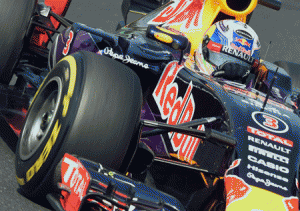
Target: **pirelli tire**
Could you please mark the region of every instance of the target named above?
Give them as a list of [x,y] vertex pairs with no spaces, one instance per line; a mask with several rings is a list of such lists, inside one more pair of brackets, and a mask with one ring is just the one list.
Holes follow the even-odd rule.
[[0,25],[0,82],[8,84],[11,78],[13,69],[20,55],[23,45],[25,35],[30,23],[31,18],[34,12],[38,0],[0,0],[0,15],[1,13]]
[[137,147],[140,130],[140,117],[142,102],[142,91],[139,78],[131,69],[115,60],[88,52],[81,51],[63,58],[48,75],[37,92],[29,109],[18,143],[16,151],[16,176],[22,192],[29,197],[35,197],[49,191],[55,167],[66,152],[90,159],[118,171],[124,172],[127,168]]

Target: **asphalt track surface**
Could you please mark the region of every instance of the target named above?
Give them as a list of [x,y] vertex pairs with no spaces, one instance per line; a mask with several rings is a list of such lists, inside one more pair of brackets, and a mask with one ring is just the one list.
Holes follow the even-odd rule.
[[[258,6],[254,13],[250,24],[259,35],[262,45],[262,58],[271,62],[283,60],[300,63],[300,0],[282,0],[283,6],[280,12]],[[33,210],[51,210],[46,202],[34,201],[30,200],[21,195],[18,190],[18,185],[15,178],[15,170],[14,163],[17,138],[9,129],[3,120],[0,119],[0,181],[0,211],[15,210],[22,210],[26,211]],[[73,0],[66,17],[76,22],[81,22],[93,27],[101,28],[109,32],[114,32],[118,21],[122,20],[121,9],[121,4],[122,0]],[[136,15],[129,15],[129,22],[139,17]],[[265,55],[270,41],[272,41],[266,56]]]

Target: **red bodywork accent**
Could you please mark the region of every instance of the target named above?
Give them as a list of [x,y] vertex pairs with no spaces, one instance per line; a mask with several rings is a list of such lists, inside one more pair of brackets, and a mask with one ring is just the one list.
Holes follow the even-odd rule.
[[[47,34],[46,33],[45,29],[44,29],[40,27],[35,27],[30,43],[34,45],[39,47],[46,48],[48,44],[49,40],[49,38]],[[45,0],[45,4],[48,6],[50,6],[52,11],[57,14],[61,16],[65,16],[66,13],[72,0]],[[56,30],[59,28],[60,24],[57,20],[52,17],[50,17],[50,19],[53,25]],[[50,32],[49,30],[49,34],[52,35],[53,32]]]
[[212,42],[214,41],[209,41],[208,45],[207,43],[207,48],[215,52],[219,53],[221,51],[222,47],[222,45],[218,43]]
[[286,208],[286,210],[291,211],[298,211],[299,209],[299,201],[298,197],[296,197],[292,196],[292,197],[285,198],[284,197],[283,202]]
[[224,179],[225,184],[226,200],[226,207],[227,207],[233,202],[246,198],[251,191],[252,190],[250,186],[241,178],[235,175],[227,175],[229,171],[235,168],[240,165],[241,159],[236,159],[238,160],[234,160],[233,162],[227,171],[226,171]]
[[62,184],[70,188],[71,192],[70,195],[67,191],[63,191],[60,193],[64,196],[60,200],[60,202],[62,206],[65,211],[78,211],[80,208],[83,197],[86,195],[90,182],[91,179],[89,174],[87,170],[86,169],[77,158],[66,153],[63,158],[63,160],[61,166],[61,178]]
[[21,132],[22,129],[25,122],[26,114],[27,114],[27,110],[24,108],[20,109],[20,113],[21,112],[24,114],[22,115],[13,115],[15,116],[8,118],[9,117],[5,117],[6,122],[7,122],[12,129],[18,137],[20,136]]

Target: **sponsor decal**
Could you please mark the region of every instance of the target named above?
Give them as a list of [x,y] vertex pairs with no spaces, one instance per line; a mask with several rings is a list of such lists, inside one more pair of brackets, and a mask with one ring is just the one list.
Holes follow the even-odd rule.
[[68,39],[66,43],[66,45],[63,50],[62,54],[65,56],[67,55],[70,49],[70,46],[72,41],[74,37],[74,33],[71,29],[68,36]]
[[[257,107],[262,108],[263,102],[265,101],[265,97],[258,95],[257,95],[254,93],[244,89],[245,87],[246,89],[245,85],[242,86],[232,82],[227,81],[226,83],[229,83],[235,86],[231,86],[227,84],[224,84],[223,87],[225,89],[235,93],[236,94],[244,95],[250,98],[246,100],[242,100],[244,103],[252,105]],[[294,111],[290,108],[284,105],[270,99],[268,99],[268,103],[265,109],[272,109],[268,107],[268,104],[276,107],[281,108],[288,111],[292,112]],[[256,99],[258,99],[262,102],[260,102]],[[284,115],[287,117],[288,117],[287,115],[283,114]],[[236,87],[236,86],[240,86],[241,87]],[[249,100],[250,102],[246,101]]]
[[276,133],[286,133],[289,129],[289,127],[284,121],[277,117],[273,116],[273,115],[258,111],[254,111],[251,116],[255,123],[266,130]]
[[235,49],[228,46],[222,46],[222,50],[221,51],[232,56],[239,58],[251,64],[253,64],[254,60],[254,58],[247,54],[241,51]]
[[220,27],[223,32],[227,32],[229,29],[229,27],[224,25],[224,23],[222,19],[219,23],[219,25]]
[[214,41],[209,41],[208,45],[207,43],[207,48],[211,50],[212,51],[216,52],[220,52],[222,48],[222,45],[218,43],[212,42]]
[[286,209],[286,211],[298,211],[299,209],[299,201],[298,197],[292,196],[291,197],[285,198],[282,199],[282,201]]
[[122,62],[126,64],[128,63],[139,66],[146,69],[149,69],[149,65],[147,64],[143,64],[145,63],[136,60],[132,58],[128,55],[124,55],[126,56],[119,54],[115,53],[112,48],[107,47],[100,53],[111,56],[113,59],[117,59],[122,61]]
[[270,151],[259,148],[252,145],[248,145],[248,150],[257,154],[273,159],[277,161],[279,161],[283,163],[289,164],[289,158],[279,155],[275,153],[271,152]]
[[[263,102],[261,102],[257,100],[250,98],[246,99],[248,100],[242,100],[242,102],[249,105],[254,106],[261,109],[263,106]],[[285,114],[280,112],[277,108],[268,106],[266,106],[265,109],[267,111],[269,111],[275,114],[289,118],[290,118],[289,116]],[[254,94],[253,92],[252,94]]]
[[275,183],[268,179],[263,179],[256,176],[255,175],[254,173],[250,172],[248,172],[247,175],[248,178],[252,179],[257,183],[262,183],[266,186],[269,187],[271,186],[276,188],[281,189],[285,191],[288,191],[287,187],[282,186]]
[[63,206],[64,210],[79,210],[83,196],[85,196],[90,182],[90,177],[88,172],[78,159],[68,154],[65,154],[63,158],[62,164],[61,167],[61,176],[62,184],[70,188],[71,192],[71,193],[64,191],[61,193],[63,196],[60,200],[62,206]]
[[[192,29],[197,29],[201,28],[201,20],[200,16],[202,15],[203,1],[204,0],[184,0],[180,1],[175,1],[174,3],[167,7],[148,23],[153,24],[160,24],[164,23],[164,25],[172,25],[177,24],[175,25],[183,24],[181,28],[180,27],[180,31],[184,32],[188,31]],[[185,11],[189,11],[188,13]]]
[[[167,124],[173,125],[182,123],[187,122],[192,120],[195,110],[195,102],[192,93],[193,86],[192,82],[190,82],[185,93],[182,97],[178,96],[179,90],[178,84],[174,82],[176,77],[178,73],[184,66],[177,64],[179,63],[175,61],[168,63],[163,73],[160,78],[158,83],[152,95],[158,107],[162,119],[166,120]],[[200,142],[201,139],[178,133],[168,133],[173,150],[178,152],[178,157],[183,157],[187,160],[192,160],[195,153]],[[204,130],[204,127],[200,125],[197,129],[200,130]]]
[[246,55],[251,55],[251,51],[250,50],[246,50],[244,47],[240,46],[239,47],[237,46],[233,43],[231,43],[230,46],[234,49],[242,52],[248,54]]
[[251,47],[251,43],[249,43],[246,39],[235,37],[235,40],[234,41],[239,43],[244,46],[246,46],[250,48]]
[[224,179],[225,181],[226,201],[226,206],[227,208],[230,204],[239,200],[242,200],[247,197],[252,190],[250,186],[241,178],[235,175],[227,175],[228,171],[233,169],[240,165],[241,159],[238,159],[234,161],[233,162],[227,171],[226,171]]
[[49,139],[46,144],[42,152],[39,157],[33,165],[26,173],[26,180],[27,182],[30,181],[33,176],[39,171],[42,166],[46,161],[50,153],[52,148],[56,142],[58,136],[61,128],[61,123],[59,123],[59,120],[57,120],[51,134]]
[[252,36],[247,32],[242,30],[238,30],[235,32],[233,32],[233,40],[232,45],[233,43],[236,47],[240,47],[242,48],[246,51],[248,55],[251,55],[253,42],[254,42]]
[[279,175],[272,173],[268,171],[266,171],[255,166],[249,164],[248,163],[247,168],[250,170],[260,173],[273,178],[283,181],[287,183],[288,183],[288,179]]
[[289,147],[293,147],[293,142],[287,139],[282,138],[280,137],[266,132],[255,128],[250,126],[247,126],[247,130],[248,132],[253,134],[270,140],[284,145]]
[[[251,34],[244,30],[236,30],[235,32],[240,36],[244,37],[246,39],[252,40],[253,38]],[[246,24],[245,27],[247,26]]]
[[248,141],[251,141],[258,144],[268,147],[281,152],[288,154],[292,151],[291,150],[281,146],[275,145],[277,144],[270,143],[264,140],[250,136],[248,136]]
[[283,173],[287,174],[289,173],[289,169],[283,166],[278,165],[271,162],[265,161],[263,159],[259,159],[254,156],[250,155],[248,155],[248,160],[257,164],[263,165],[263,166],[271,169],[276,170]]

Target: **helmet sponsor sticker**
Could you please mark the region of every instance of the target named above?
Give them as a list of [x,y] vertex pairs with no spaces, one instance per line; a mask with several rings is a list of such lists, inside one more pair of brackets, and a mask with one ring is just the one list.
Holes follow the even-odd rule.
[[[235,31],[237,35],[241,36],[241,37],[249,40],[253,40],[253,39],[252,35],[248,32],[247,31],[238,29],[238,30]],[[245,28],[247,26],[245,23]]]
[[275,133],[285,133],[289,130],[289,126],[284,121],[277,117],[263,112],[258,111],[254,111],[251,116],[255,123],[264,129]]
[[246,53],[243,52],[228,46],[223,45],[221,50],[222,52],[234,57],[241,59],[251,64],[253,64],[255,59]]

